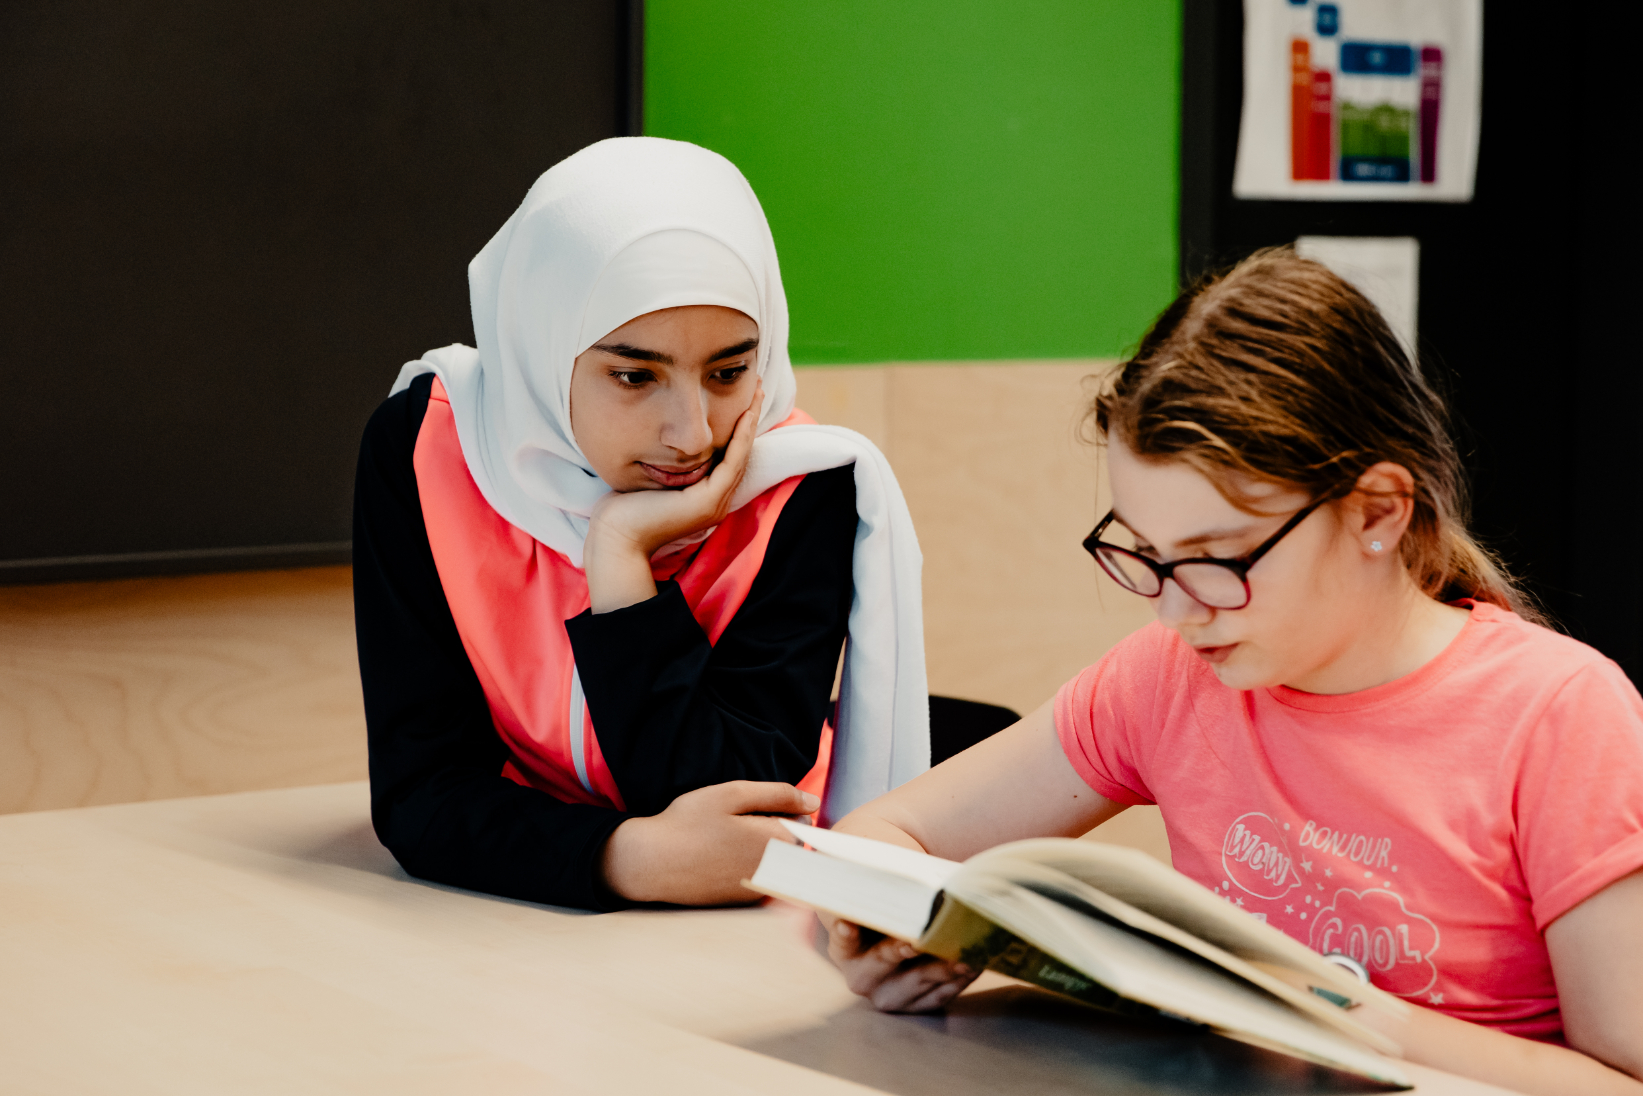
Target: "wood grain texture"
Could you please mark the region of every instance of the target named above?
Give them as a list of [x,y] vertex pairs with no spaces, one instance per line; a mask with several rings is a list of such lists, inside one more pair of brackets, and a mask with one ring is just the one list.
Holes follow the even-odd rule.
[[365,773],[364,721],[354,646],[349,568],[329,568],[0,588],[0,812],[36,810],[361,779]]
[[[986,974],[940,1017],[880,1014],[854,995],[813,944],[811,917],[783,904],[716,910],[634,910],[599,916],[479,895],[409,879],[372,835],[363,783],[0,817],[0,907],[6,914],[0,941],[0,1088],[9,1096],[247,1094],[609,1093],[957,1096],[1030,1092],[1047,1096],[1116,1092],[1176,1096],[1217,1092],[1312,1093],[1364,1091],[1333,1074],[1190,1027],[1128,1022]],[[1420,1094],[1500,1096],[1500,1090],[1411,1066]]]

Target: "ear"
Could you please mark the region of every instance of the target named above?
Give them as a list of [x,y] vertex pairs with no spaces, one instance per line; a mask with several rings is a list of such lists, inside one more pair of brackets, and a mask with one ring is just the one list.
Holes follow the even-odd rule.
[[1352,493],[1343,500],[1342,513],[1345,531],[1359,542],[1364,555],[1375,558],[1394,557],[1396,547],[1412,519],[1414,484],[1413,475],[1403,465],[1384,461],[1371,466],[1359,477]]

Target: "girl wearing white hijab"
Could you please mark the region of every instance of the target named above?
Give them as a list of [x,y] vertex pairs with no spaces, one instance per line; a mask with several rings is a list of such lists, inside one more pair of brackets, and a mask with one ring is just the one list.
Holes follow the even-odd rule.
[[[705,904],[752,899],[737,883],[752,871],[768,837],[786,838],[771,815],[840,816],[928,767],[929,745],[919,586],[921,558],[901,492],[881,452],[854,431],[816,425],[795,408],[785,300],[770,230],[751,188],[728,160],[688,143],[626,137],[596,143],[548,170],[468,269],[477,349],[454,344],[407,364],[365,434],[355,496],[356,619],[370,743],[373,820],[379,837],[413,875],[540,902],[602,909],[639,901]],[[836,718],[827,725],[835,666],[848,635]]]

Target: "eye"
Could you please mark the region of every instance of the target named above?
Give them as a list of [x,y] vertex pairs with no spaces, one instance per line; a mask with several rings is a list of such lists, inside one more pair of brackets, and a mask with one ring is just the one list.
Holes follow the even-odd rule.
[[608,373],[624,388],[639,388],[655,379],[654,374],[648,370],[630,369],[613,369]]
[[747,363],[739,363],[734,365],[723,367],[711,374],[711,378],[718,383],[728,385],[733,384],[738,380],[748,371],[749,367]]

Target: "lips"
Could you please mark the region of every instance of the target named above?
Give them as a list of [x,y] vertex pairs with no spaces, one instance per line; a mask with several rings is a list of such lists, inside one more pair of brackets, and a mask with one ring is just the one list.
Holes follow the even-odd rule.
[[710,470],[711,460],[707,460],[692,468],[684,469],[663,467],[642,462],[637,462],[649,478],[661,486],[671,488],[687,487],[703,479]]
[[1211,664],[1219,664],[1225,661],[1230,655],[1237,644],[1218,646],[1198,646],[1194,647],[1195,652],[1205,661]]

